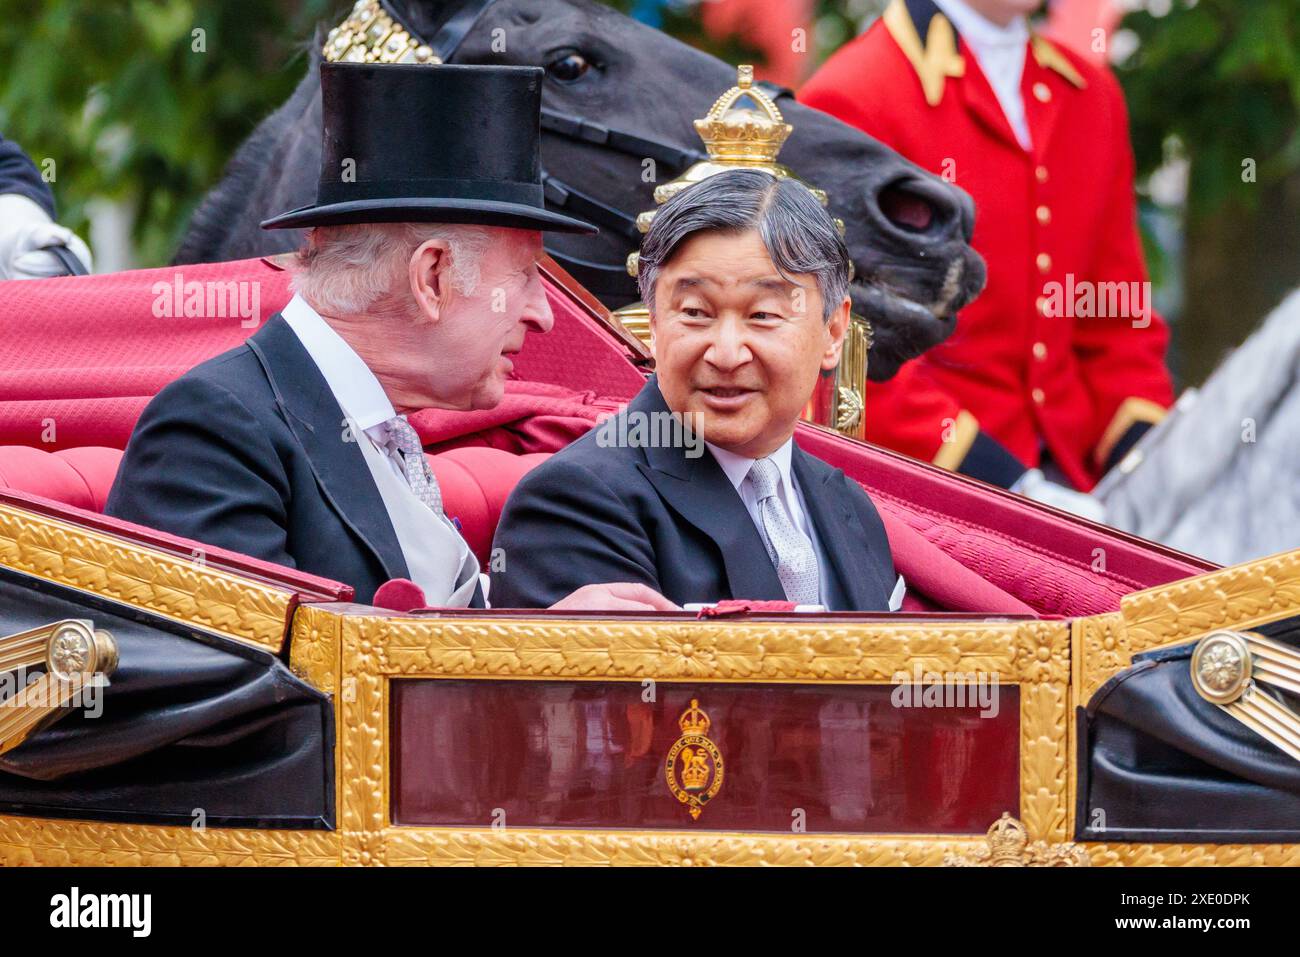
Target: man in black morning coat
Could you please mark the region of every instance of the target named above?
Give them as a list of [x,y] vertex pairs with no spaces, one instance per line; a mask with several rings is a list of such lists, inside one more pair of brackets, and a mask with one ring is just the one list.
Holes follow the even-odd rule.
[[650,313],[657,374],[624,410],[526,475],[509,499],[494,541],[506,568],[492,577],[495,607],[541,607],[589,581],[638,581],[680,604],[713,602],[723,599],[785,600],[837,610],[896,610],[903,592],[879,515],[864,491],[841,472],[798,449],[791,436],[821,374],[836,367],[849,318],[849,257],[830,216],[802,185],[757,171],[734,171],[716,175],[678,194],[658,211],[640,252],[639,283]]

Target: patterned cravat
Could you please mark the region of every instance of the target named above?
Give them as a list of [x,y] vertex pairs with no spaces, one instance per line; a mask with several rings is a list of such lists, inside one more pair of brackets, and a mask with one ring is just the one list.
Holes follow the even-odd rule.
[[788,600],[801,604],[816,604],[820,603],[818,562],[811,542],[793,523],[776,493],[780,477],[779,467],[769,458],[760,458],[754,462],[748,475],[757,498],[763,536],[770,556]]
[[398,415],[384,422],[391,443],[396,447],[401,454],[408,483],[412,491],[420,501],[438,515],[442,515],[442,503],[439,485],[424,454],[423,448],[417,432],[409,423],[405,415]]

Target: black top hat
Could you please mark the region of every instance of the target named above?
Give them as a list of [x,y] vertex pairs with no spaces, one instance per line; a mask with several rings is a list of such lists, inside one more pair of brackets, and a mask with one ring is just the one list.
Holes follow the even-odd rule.
[[544,209],[539,143],[542,69],[534,67],[470,65],[364,64],[322,63],[323,148],[317,202],[263,221],[266,229],[376,222],[424,222],[467,223],[534,230],[595,233],[595,226]]

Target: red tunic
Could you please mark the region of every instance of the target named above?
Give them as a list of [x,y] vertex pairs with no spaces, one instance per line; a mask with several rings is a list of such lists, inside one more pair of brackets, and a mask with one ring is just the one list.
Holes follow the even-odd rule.
[[902,368],[892,381],[867,386],[867,439],[922,459],[958,468],[981,430],[998,441],[1027,467],[1038,464],[1044,446],[1073,483],[1084,490],[1094,485],[1111,451],[1135,423],[1156,421],[1172,401],[1172,384],[1164,362],[1168,330],[1154,311],[1136,227],[1134,171],[1124,99],[1114,76],[1037,36],[1031,37],[1021,85],[1032,146],[1022,149],[975,59],[929,0],[895,1],[882,20],[834,54],[800,91],[800,100],[848,122],[972,194],[977,210],[973,244],[987,262],[989,278],[985,292],[961,313],[953,337]]

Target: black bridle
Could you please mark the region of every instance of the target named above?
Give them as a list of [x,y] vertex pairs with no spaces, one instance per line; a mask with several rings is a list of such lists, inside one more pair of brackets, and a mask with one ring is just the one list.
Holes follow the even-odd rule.
[[[541,110],[541,129],[576,142],[589,144],[641,159],[647,158],[678,173],[707,156],[702,151],[665,142],[551,110],[543,106]],[[634,248],[640,246],[641,236],[634,216],[611,206],[550,174],[543,168],[541,176],[547,205],[593,223],[627,240]],[[550,251],[551,256],[598,297],[637,297],[636,287],[623,262],[609,264],[597,263]],[[427,44],[440,62],[448,62],[495,0],[467,0],[438,30]],[[755,83],[774,99],[794,96],[789,89],[765,82]],[[395,21],[401,20],[389,10]]]

